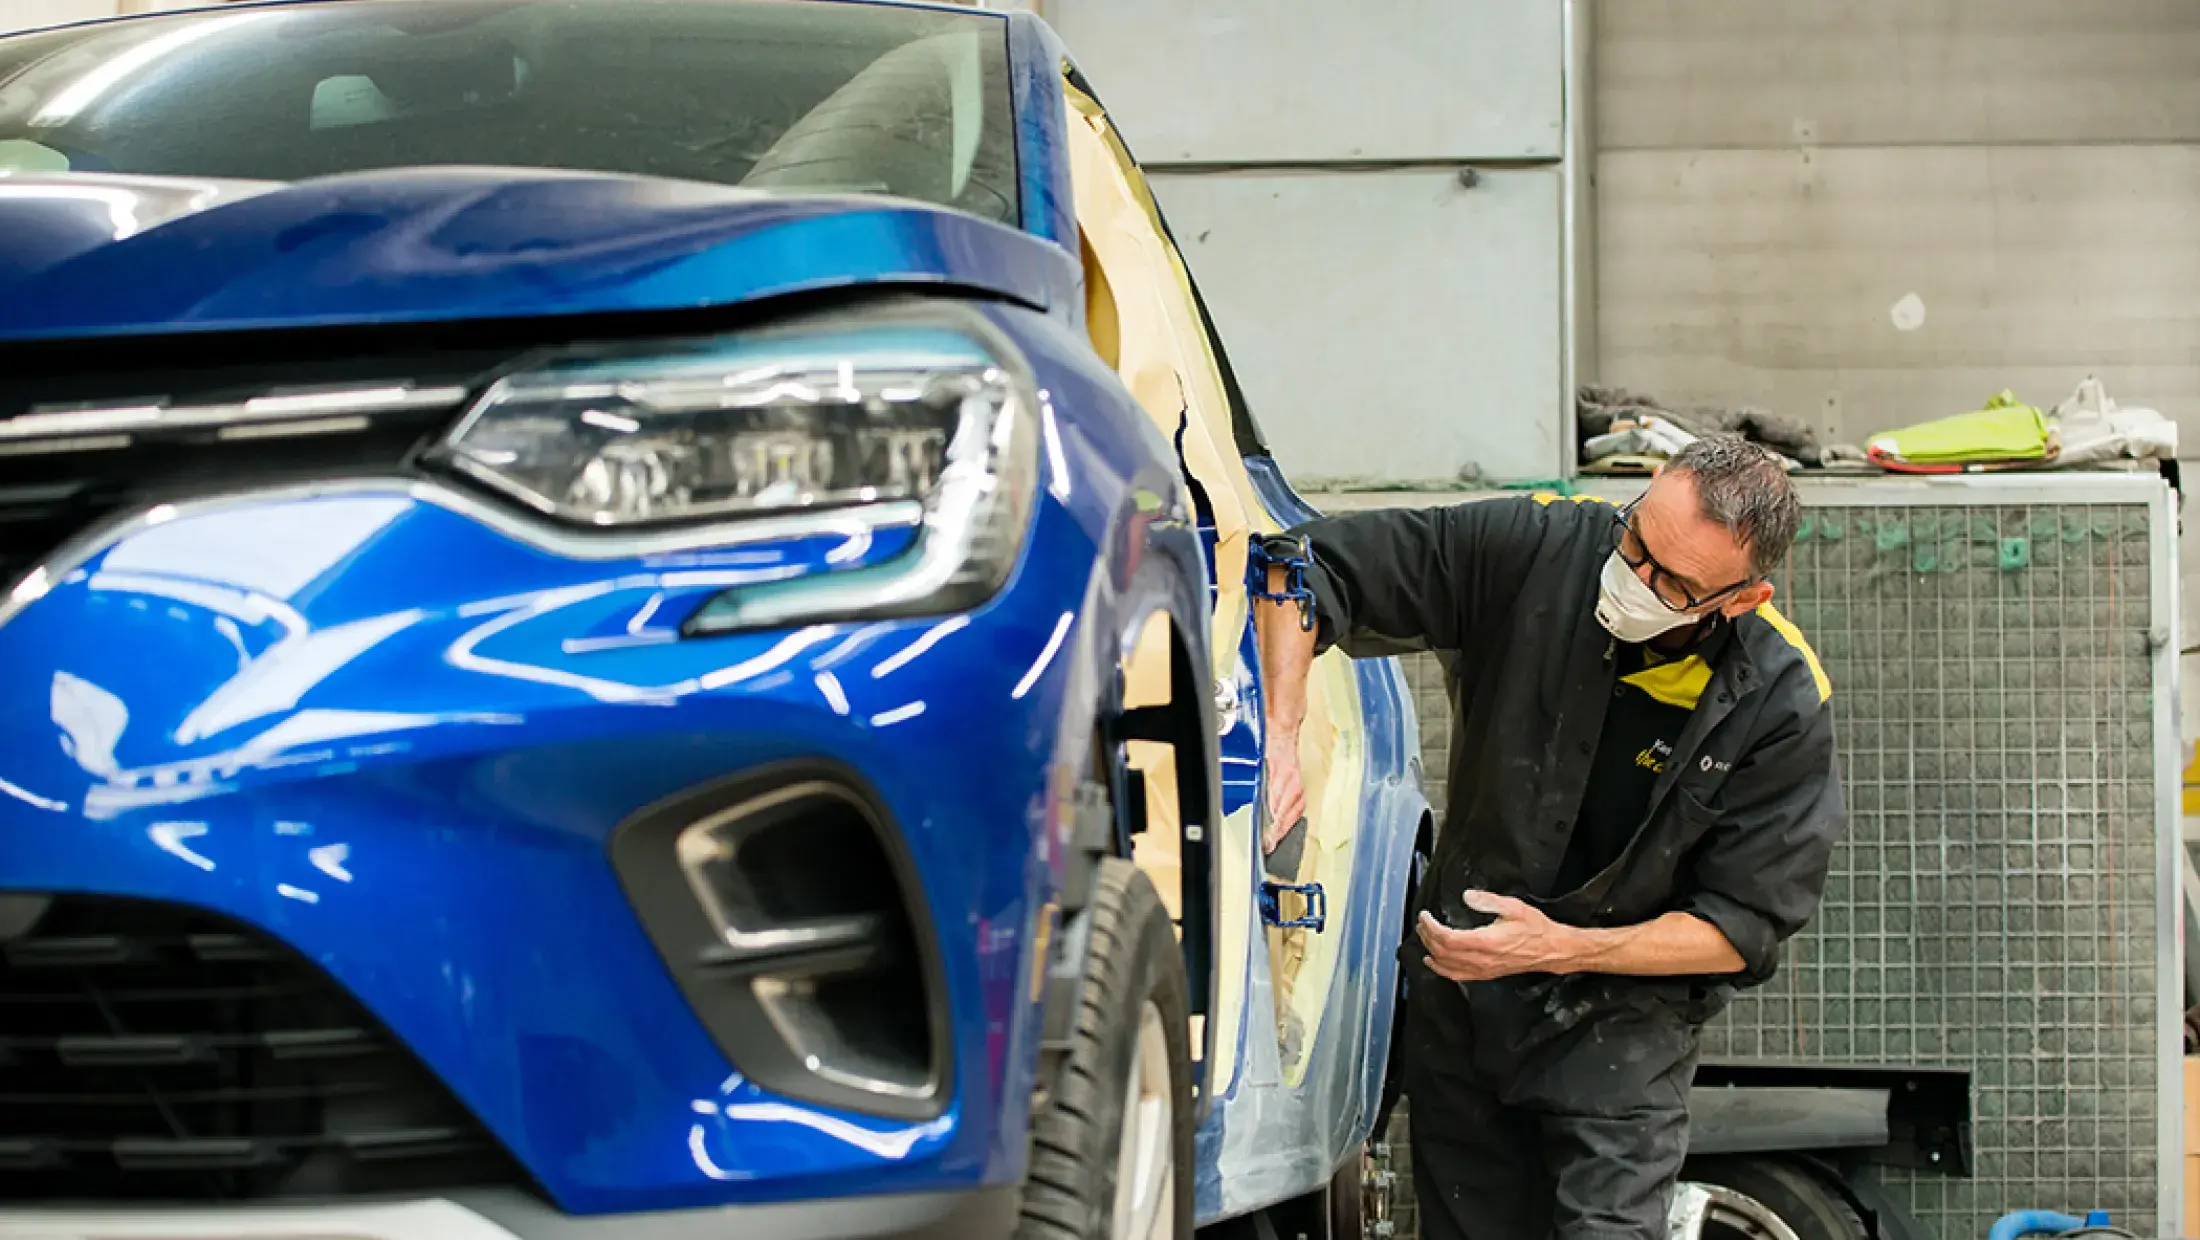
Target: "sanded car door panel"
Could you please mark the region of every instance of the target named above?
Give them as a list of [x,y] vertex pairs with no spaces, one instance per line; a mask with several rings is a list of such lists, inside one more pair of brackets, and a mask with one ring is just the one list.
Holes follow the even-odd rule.
[[[1179,444],[1186,471],[1204,497],[1215,577],[1212,643],[1218,692],[1232,694],[1240,741],[1256,759],[1259,699],[1245,576],[1248,536],[1280,528],[1254,489],[1231,435],[1229,402],[1183,266],[1140,173],[1097,103],[1070,86],[1070,149],[1088,277],[1088,315],[1097,348],[1110,358],[1149,416]],[[1357,684],[1346,659],[1335,653],[1316,661],[1301,748],[1309,798],[1309,842],[1296,879],[1324,883],[1336,918],[1350,897],[1352,847],[1359,825],[1364,749]],[[1260,807],[1256,796],[1225,808],[1217,878],[1223,909],[1216,1047],[1234,1047],[1247,1013],[1247,953],[1259,918],[1254,902]],[[1286,1084],[1303,1078],[1336,966],[1334,940],[1305,929],[1266,931],[1272,1004]],[[1141,750],[1130,758],[1148,784],[1148,806],[1174,802],[1173,773],[1155,754]],[[1174,860],[1159,838],[1141,845],[1139,861],[1162,883],[1175,881]],[[1237,1066],[1233,1055],[1221,1054],[1211,1087],[1226,1092]]]

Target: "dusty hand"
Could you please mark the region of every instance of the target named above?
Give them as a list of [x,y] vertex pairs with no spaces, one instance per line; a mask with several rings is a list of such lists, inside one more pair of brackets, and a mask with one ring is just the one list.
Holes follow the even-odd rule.
[[1534,907],[1517,899],[1471,890],[1463,898],[1469,908],[1494,915],[1498,920],[1470,931],[1450,928],[1425,911],[1419,917],[1416,929],[1428,953],[1426,961],[1437,975],[1459,982],[1490,980],[1527,973],[1561,972],[1566,961],[1568,928],[1555,923]]
[[1263,856],[1274,851],[1282,839],[1306,813],[1306,799],[1294,740],[1267,755],[1265,775],[1267,785],[1269,817],[1262,839]]

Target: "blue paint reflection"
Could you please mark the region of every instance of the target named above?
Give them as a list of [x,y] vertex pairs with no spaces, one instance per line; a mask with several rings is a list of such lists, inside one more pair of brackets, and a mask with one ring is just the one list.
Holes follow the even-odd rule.
[[350,855],[350,844],[336,843],[315,848],[309,851],[308,858],[311,864],[322,873],[340,882],[350,883],[354,877],[344,866]]
[[1075,618],[1075,612],[1063,612],[1060,616],[1050,639],[1038,657],[1012,691],[1012,698],[1018,700],[1026,696],[1035,685],[1060,649]]
[[261,656],[246,663],[235,676],[215,689],[177,725],[175,741],[186,745],[215,736],[243,723],[294,708],[308,691],[385,640],[423,619],[427,613],[415,609],[316,630],[292,632]]
[[[153,523],[117,545],[102,558],[98,572],[133,579],[153,579],[227,587],[254,597],[244,605],[254,622],[276,600],[288,602],[322,581],[325,575],[417,503],[409,496],[330,497],[289,507],[281,523],[270,523],[263,512],[252,508],[198,513],[185,523]],[[286,607],[279,609],[292,618],[298,613]]]
[[49,697],[50,718],[60,732],[61,749],[88,774],[109,779],[119,772],[115,749],[129,721],[128,707],[114,694],[73,674],[57,671],[52,676]]
[[[111,746],[100,753],[105,765],[85,762],[81,741],[73,752],[82,766],[100,780],[86,791],[85,814],[99,820],[149,806],[179,804],[231,789],[233,780],[243,771],[317,765],[325,774],[365,758],[403,752],[407,743],[385,739],[395,733],[468,724],[515,725],[523,721],[520,715],[494,712],[411,713],[315,709],[295,712],[231,749],[202,757],[143,768],[121,768],[113,763]],[[340,744],[354,737],[376,737],[374,742],[361,745]],[[88,695],[78,694],[70,700],[80,710]],[[71,744],[70,725],[63,724],[65,749]]]
[[815,660],[814,667],[820,671],[829,670],[850,659],[893,628],[891,624],[880,622],[867,625],[851,634],[831,650]]
[[35,808],[53,812],[68,812],[69,803],[41,796],[4,779],[0,779],[0,795],[5,795]]
[[[875,1158],[893,1161],[907,1160],[920,1145],[944,1139],[953,1132],[953,1116],[944,1115],[924,1123],[881,1131],[868,1128],[834,1115],[779,1102],[765,1101],[716,1105],[707,1100],[696,1100],[692,1105],[699,1115],[717,1116],[742,1124],[774,1124],[798,1127]],[[687,1143],[692,1163],[708,1178],[722,1181],[756,1179],[754,1172],[724,1167],[711,1154],[711,1127],[700,1121],[690,1126]]]
[[705,1128],[700,1124],[691,1126],[688,1142],[690,1156],[696,1167],[711,1179],[721,1181],[749,1178],[720,1166],[709,1156]]
[[[571,689],[607,703],[667,704],[694,693],[722,689],[765,675],[840,632],[838,626],[820,625],[799,630],[756,657],[698,676],[661,684],[638,684],[522,660],[501,645],[497,655],[484,652],[484,645],[534,620],[626,590],[656,590],[675,586],[685,590],[715,592],[729,586],[799,575],[795,568],[751,572],[649,574],[470,604],[458,610],[463,617],[494,613],[494,617],[468,630],[449,645],[443,657],[451,666],[480,674]],[[556,647],[561,653],[573,653],[572,642],[561,640]]]
[[1072,493],[1072,482],[1066,456],[1063,450],[1054,407],[1049,392],[1041,391],[1039,395],[1043,437],[1048,459],[1048,488],[1057,501],[1067,501]]
[[160,822],[149,827],[147,833],[152,842],[163,851],[203,871],[212,872],[217,868],[214,861],[186,846],[184,841],[206,836],[211,828],[203,822]]
[[903,668],[948,636],[968,626],[970,621],[967,615],[958,615],[933,626],[895,654],[880,661],[870,672],[873,679],[881,679]]
[[827,670],[816,673],[814,681],[823,697],[836,714],[845,717],[850,714],[851,705],[843,687],[836,676]]
[[803,652],[829,639],[837,630],[833,625],[820,625],[803,629],[782,640],[760,655],[704,675],[694,682],[697,688],[706,691],[716,690],[751,680],[782,666]]
[[953,1126],[951,1117],[941,1116],[923,1124],[885,1132],[875,1132],[832,1115],[777,1102],[727,1104],[723,1109],[726,1118],[753,1123],[783,1123],[803,1127],[883,1159],[898,1160],[905,1158],[923,1140],[948,1134]]
[[871,716],[869,723],[874,727],[882,728],[910,720],[922,715],[926,709],[926,702],[919,700]]
[[930,1155],[952,1138],[957,1123],[952,1112],[918,1123],[837,1114],[780,1101],[756,1088],[736,1071],[719,1084],[717,1098],[695,1098],[689,1103],[698,1120],[687,1129],[687,1153],[698,1171],[714,1180],[750,1180],[758,1177],[735,1152],[753,1146],[772,1146],[788,1157],[816,1169],[881,1160],[897,1162]]

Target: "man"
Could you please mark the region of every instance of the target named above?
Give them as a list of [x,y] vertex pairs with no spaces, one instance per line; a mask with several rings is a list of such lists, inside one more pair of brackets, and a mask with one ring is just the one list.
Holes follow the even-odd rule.
[[1271,850],[1304,813],[1297,745],[1311,657],[1334,644],[1357,656],[1421,647],[1450,654],[1454,718],[1448,817],[1418,901],[1418,942],[1407,942],[1406,1080],[1422,1234],[1431,1240],[1663,1235],[1670,1196],[1686,1149],[1686,1104],[1701,1027],[1736,990],[1772,975],[1780,947],[1813,914],[1845,813],[1838,783],[1827,678],[1799,632],[1771,606],[1769,574],[1791,550],[1800,504],[1777,460],[1736,437],[1708,437],[1688,446],[1628,508],[1546,495],[1340,516],[1267,541],[1269,593],[1255,605],[1266,679],[1269,820],[1262,843]]

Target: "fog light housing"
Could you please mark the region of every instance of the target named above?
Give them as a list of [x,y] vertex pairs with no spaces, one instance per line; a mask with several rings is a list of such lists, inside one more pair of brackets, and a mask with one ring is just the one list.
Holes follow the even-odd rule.
[[948,1088],[948,1035],[941,977],[922,900],[909,864],[879,805],[847,772],[806,763],[754,776],[647,811],[612,837],[612,860],[638,914],[698,1016],[731,1062],[758,1085],[792,1097],[895,1118],[931,1118],[944,1106]]

